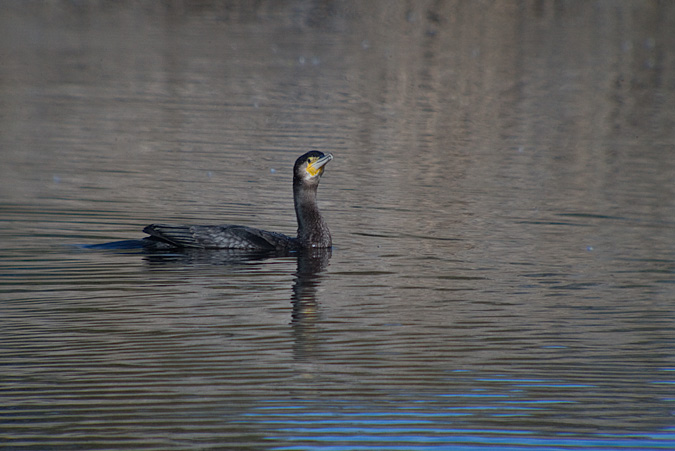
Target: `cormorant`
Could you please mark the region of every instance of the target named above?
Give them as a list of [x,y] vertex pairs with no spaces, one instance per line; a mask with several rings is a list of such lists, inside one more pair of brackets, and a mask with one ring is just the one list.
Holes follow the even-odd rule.
[[326,164],[333,159],[332,155],[313,150],[299,157],[295,163],[293,173],[293,190],[295,210],[298,224],[297,237],[291,237],[278,233],[245,226],[233,225],[188,225],[150,224],[142,230],[150,236],[141,240],[143,247],[150,249],[236,249],[258,251],[286,251],[313,248],[331,248],[332,240],[328,227],[319,211],[316,198],[318,185]]

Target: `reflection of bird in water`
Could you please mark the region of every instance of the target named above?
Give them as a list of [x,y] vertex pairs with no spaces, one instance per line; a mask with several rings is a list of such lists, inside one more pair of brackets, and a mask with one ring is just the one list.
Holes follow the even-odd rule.
[[[203,275],[205,266],[213,265],[219,277],[235,271],[254,272],[270,259],[278,259],[275,261],[286,261],[290,257],[296,259],[297,267],[292,288],[291,299],[292,308],[290,321],[293,337],[293,356],[298,361],[310,362],[320,356],[322,339],[320,301],[321,296],[320,289],[324,273],[329,265],[332,249],[328,248],[314,248],[288,252],[284,251],[248,251],[235,249],[213,250],[206,251],[197,249],[178,249],[174,251],[148,252],[144,259],[154,267],[164,267],[178,265],[185,268],[194,267],[199,268],[198,274]],[[251,284],[255,285],[256,279],[251,277]]]
[[292,301],[293,306],[291,323],[294,337],[294,357],[299,360],[307,360],[317,356],[319,352],[319,344],[320,332],[318,324],[319,320],[319,304],[318,293],[321,280],[321,273],[327,268],[331,255],[331,249],[314,249],[301,252],[298,255],[296,278],[293,288]]
[[326,164],[332,160],[332,155],[316,151],[310,151],[297,159],[294,166],[293,183],[294,202],[298,225],[297,238],[245,226],[229,225],[201,226],[154,224],[145,227],[144,232],[150,235],[143,240],[144,247],[155,249],[178,248],[215,249],[276,250],[296,250],[308,248],[330,248],[332,244],[330,232],[318,209],[316,197],[318,185]]

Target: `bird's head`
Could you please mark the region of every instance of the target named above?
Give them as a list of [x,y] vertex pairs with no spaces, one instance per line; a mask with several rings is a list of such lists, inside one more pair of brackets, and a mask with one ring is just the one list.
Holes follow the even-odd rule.
[[316,150],[312,150],[299,157],[296,161],[294,167],[294,179],[304,182],[304,183],[317,184],[324,171],[324,166],[334,158],[330,153],[326,154]]

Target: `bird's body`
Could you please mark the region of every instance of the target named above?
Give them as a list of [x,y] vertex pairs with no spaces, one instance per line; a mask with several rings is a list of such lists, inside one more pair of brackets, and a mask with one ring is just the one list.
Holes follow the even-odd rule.
[[310,151],[297,159],[294,166],[293,185],[294,202],[298,226],[297,237],[291,237],[278,233],[240,225],[187,225],[153,224],[146,227],[142,230],[150,236],[141,240],[143,247],[150,249],[237,249],[257,251],[286,251],[310,248],[329,248],[333,245],[330,232],[318,209],[316,198],[318,185],[325,166],[333,157],[318,151]]
[[142,231],[150,235],[144,239],[146,246],[158,249],[175,248],[198,249],[231,249],[254,250],[294,250],[302,248],[297,239],[286,235],[245,226],[233,225],[187,225],[153,224],[145,227]]

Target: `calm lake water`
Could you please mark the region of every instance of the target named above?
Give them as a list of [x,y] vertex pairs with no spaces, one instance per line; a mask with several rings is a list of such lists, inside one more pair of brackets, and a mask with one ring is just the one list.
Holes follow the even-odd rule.
[[[674,449],[675,438],[675,2],[590,1],[461,2],[363,2],[351,1],[166,2],[2,2],[0,9],[0,448],[21,450],[103,449],[408,450],[465,449]],[[141,228],[152,222],[245,224],[294,235],[291,171],[295,158],[311,148],[334,153],[319,190],[320,204],[333,233],[333,252],[261,259],[229,252],[201,252],[152,255],[136,251],[85,250],[77,245],[142,237]]]

